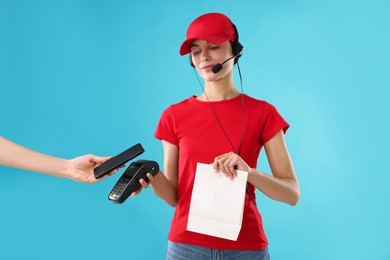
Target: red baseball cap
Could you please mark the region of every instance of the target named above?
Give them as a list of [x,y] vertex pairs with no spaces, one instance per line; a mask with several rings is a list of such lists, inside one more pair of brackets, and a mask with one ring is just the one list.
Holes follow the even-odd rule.
[[214,44],[221,44],[229,40],[234,42],[236,38],[235,32],[233,28],[231,20],[223,14],[219,13],[209,13],[201,16],[195,19],[190,25],[187,31],[186,40],[182,44],[180,48],[180,55],[184,55],[190,53],[191,44],[193,40],[197,39],[201,39],[210,42]]

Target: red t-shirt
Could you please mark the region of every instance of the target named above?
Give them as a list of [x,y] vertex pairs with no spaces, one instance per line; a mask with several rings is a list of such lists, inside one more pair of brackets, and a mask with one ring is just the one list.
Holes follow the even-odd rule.
[[[266,248],[268,244],[263,228],[262,219],[257,207],[246,193],[242,226],[237,241],[233,241],[189,231],[186,228],[197,162],[209,164],[213,162],[215,157],[233,151],[232,147],[226,137],[212,112],[211,107],[235,149],[236,152],[239,146],[244,120],[244,114],[242,106],[242,95],[239,96],[228,100],[212,102],[203,102],[191,97],[177,104],[172,105],[165,110],[162,115],[155,133],[156,138],[166,141],[179,147],[178,190],[178,201],[168,238],[173,242],[191,244],[215,249],[234,250],[261,250]],[[280,115],[274,106],[264,101],[257,100],[243,94],[246,114],[245,126],[240,155],[251,168],[256,168],[259,154],[264,144],[282,129],[286,131],[289,125]],[[248,191],[255,199],[255,187],[249,183]]]

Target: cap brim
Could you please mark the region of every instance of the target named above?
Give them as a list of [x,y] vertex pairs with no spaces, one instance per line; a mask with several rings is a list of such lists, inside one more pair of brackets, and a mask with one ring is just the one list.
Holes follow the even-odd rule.
[[184,41],[181,46],[179,52],[182,56],[187,54],[190,53],[191,47],[192,42],[196,39],[201,39],[214,44],[221,44],[227,42],[229,39],[226,37],[222,37],[206,35],[200,35],[200,36],[189,38]]

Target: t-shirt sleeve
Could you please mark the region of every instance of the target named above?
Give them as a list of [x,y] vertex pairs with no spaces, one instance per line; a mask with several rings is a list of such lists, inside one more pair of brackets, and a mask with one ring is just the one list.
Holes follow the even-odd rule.
[[282,117],[274,106],[268,103],[267,102],[263,112],[263,125],[261,139],[261,143],[264,144],[267,142],[276,134],[281,130],[285,133],[289,127],[289,125],[286,120]]
[[164,140],[175,145],[178,145],[178,139],[175,130],[174,118],[172,113],[172,109],[168,108],[163,112],[154,135],[157,139],[162,140]]

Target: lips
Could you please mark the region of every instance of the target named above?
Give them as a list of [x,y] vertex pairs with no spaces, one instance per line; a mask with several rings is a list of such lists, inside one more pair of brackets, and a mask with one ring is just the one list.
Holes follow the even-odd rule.
[[206,65],[208,66],[203,66],[202,69],[207,70],[212,69],[210,68],[214,67],[214,65]]

